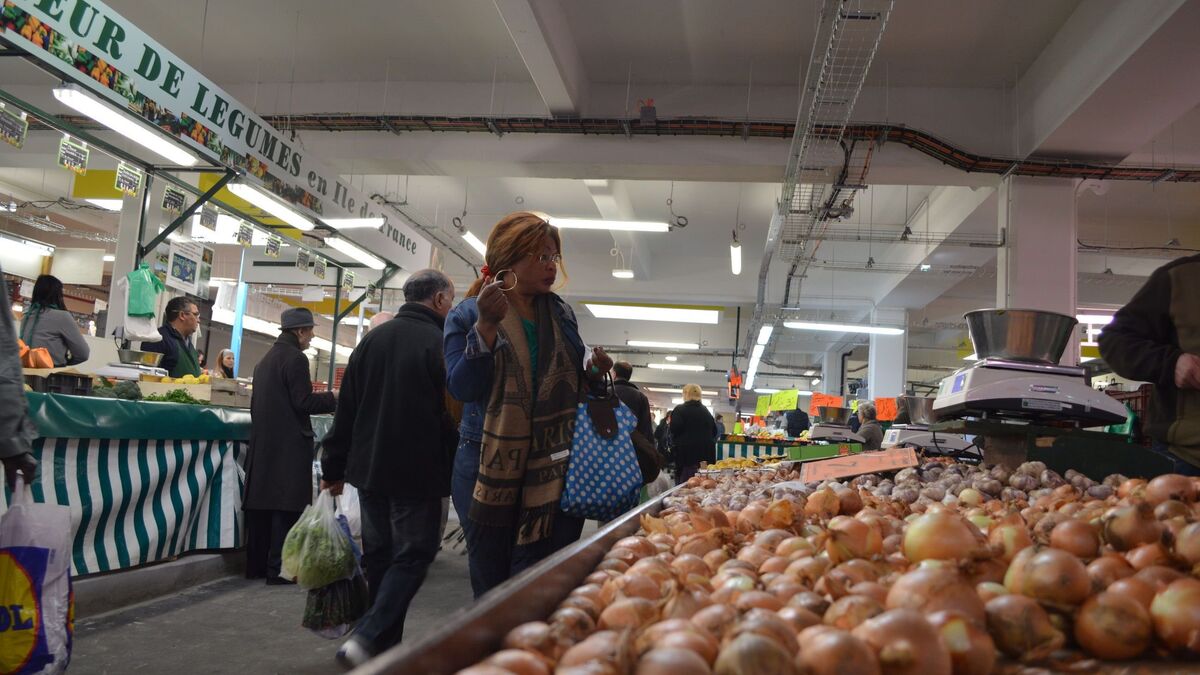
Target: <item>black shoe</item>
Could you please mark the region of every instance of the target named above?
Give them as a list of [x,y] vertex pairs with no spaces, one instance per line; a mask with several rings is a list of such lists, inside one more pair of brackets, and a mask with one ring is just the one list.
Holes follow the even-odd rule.
[[266,579],[266,585],[276,586],[277,585],[295,585],[296,581],[277,576],[273,576]]

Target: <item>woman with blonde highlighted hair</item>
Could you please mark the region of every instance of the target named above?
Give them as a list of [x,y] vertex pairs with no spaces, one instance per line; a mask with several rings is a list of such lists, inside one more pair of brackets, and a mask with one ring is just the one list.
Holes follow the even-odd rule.
[[698,384],[686,384],[682,389],[684,402],[672,410],[670,426],[677,469],[676,484],[684,483],[697,472],[702,462],[715,462],[715,442],[717,427],[711,412],[702,404],[702,390]]
[[517,211],[498,221],[489,235],[481,274],[447,318],[444,345],[449,393],[464,404],[452,482],[452,499],[466,536],[472,586],[476,597],[579,538],[584,520],[564,514],[559,508],[580,392],[589,382],[601,381],[614,364],[601,348],[588,349],[579,334],[577,319],[568,304],[554,293],[559,272],[563,271],[561,235],[544,214]]

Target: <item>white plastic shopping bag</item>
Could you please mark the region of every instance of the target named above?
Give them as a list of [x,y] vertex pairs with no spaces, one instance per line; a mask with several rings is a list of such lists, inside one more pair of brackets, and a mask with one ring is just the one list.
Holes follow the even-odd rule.
[[337,514],[345,517],[353,540],[361,550],[362,545],[361,522],[361,510],[358,490],[352,485],[345,482],[341,496],[337,500]]
[[74,617],[74,600],[70,580],[71,540],[71,518],[69,507],[49,504],[33,503],[23,480],[18,480],[9,510],[0,518],[0,672],[27,674],[58,674],[66,670],[70,657]]
[[308,590],[324,587],[336,581],[353,577],[358,567],[351,540],[340,527],[336,514],[335,500],[328,490],[322,490],[314,504],[307,507],[285,538],[282,550],[281,576],[287,579],[294,579],[301,588]]

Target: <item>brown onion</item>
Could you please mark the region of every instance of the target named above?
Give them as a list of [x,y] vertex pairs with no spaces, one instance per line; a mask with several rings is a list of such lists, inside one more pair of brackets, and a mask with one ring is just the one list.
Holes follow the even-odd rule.
[[913,563],[928,559],[970,559],[978,556],[984,543],[978,529],[959,515],[945,512],[928,512],[915,519],[909,524],[904,533],[903,550],[906,557]]
[[786,530],[777,528],[775,529],[766,529],[756,534],[753,540],[753,545],[772,551],[776,549],[781,542],[793,536],[792,533]]
[[562,673],[565,668],[588,665],[597,662],[609,665],[617,672],[626,672],[632,664],[635,655],[630,634],[607,630],[603,630],[593,634],[567,651],[557,663],[556,675]]
[[848,589],[849,595],[859,595],[868,597],[878,602],[881,606],[886,605],[888,593],[888,589],[879,583],[870,581],[863,581],[855,584]]
[[869,558],[882,552],[882,537],[878,527],[859,519],[843,515],[839,515],[830,520],[827,529],[830,535],[825,544],[825,548],[831,560],[836,563],[857,558]]
[[702,587],[694,585],[690,585],[671,593],[663,610],[663,619],[670,619],[678,618],[689,619],[699,611],[712,604],[711,597],[707,590]]
[[815,633],[805,641],[802,635],[802,648],[797,661],[800,671],[806,675],[880,675],[882,671],[874,651],[862,640],[848,632],[830,629],[826,632]]
[[561,638],[572,644],[582,641],[596,629],[596,621],[588,613],[581,609],[573,607],[563,607],[550,616],[549,623]]
[[644,652],[651,648],[660,640],[668,634],[683,631],[703,631],[691,621],[686,619],[672,618],[657,622],[645,628],[638,637],[637,642],[638,652]]
[[1075,617],[1074,635],[1080,646],[1091,655],[1106,660],[1121,660],[1133,658],[1144,652],[1149,646],[1153,635],[1150,614],[1139,602],[1123,595],[1105,592],[1089,598]]
[[1125,558],[1115,555],[1104,555],[1088,564],[1087,571],[1094,591],[1103,591],[1116,581],[1133,575],[1135,571]]
[[778,610],[777,615],[791,625],[794,631],[798,633],[803,630],[811,626],[822,624],[822,618],[816,614],[804,608],[788,606]]
[[1200,521],[1185,526],[1176,537],[1174,548],[1176,554],[1191,566],[1200,565]]
[[1163,566],[1171,564],[1171,558],[1169,553],[1161,543],[1155,542],[1134,548],[1126,553],[1126,558],[1134,569],[1141,570],[1154,566]]
[[798,559],[791,563],[784,573],[801,583],[810,586],[814,584],[823,576],[830,566],[828,558],[810,556]]
[[992,599],[1009,593],[1003,584],[995,582],[983,582],[976,585],[976,592],[980,599],[985,605]]
[[1166,521],[1175,518],[1182,518],[1187,519],[1191,514],[1190,510],[1188,505],[1181,501],[1172,499],[1163,502],[1157,505],[1154,509],[1154,515],[1157,520],[1162,521]]
[[569,608],[579,609],[584,612],[594,621],[599,617],[601,610],[598,604],[588,597],[576,595],[572,595],[565,599],[559,606],[560,609]]
[[875,600],[865,596],[853,595],[848,595],[835,601],[824,614],[822,621],[826,624],[842,630],[851,630],[867,620],[884,612],[884,607]]
[[754,608],[761,608],[776,611],[783,608],[783,603],[773,595],[764,591],[753,590],[742,593],[737,599],[735,603],[735,608],[744,612]]
[[493,664],[485,663],[480,663],[459,671],[454,675],[513,675],[512,671]]
[[710,551],[701,557],[711,571],[716,571],[722,564],[730,559],[728,552],[720,548]]
[[512,629],[506,636],[503,644],[504,648],[519,649],[538,653],[556,662],[567,647],[548,623],[538,621],[523,623]]
[[1086,522],[1073,519],[1068,519],[1056,525],[1050,533],[1049,542],[1052,547],[1063,550],[1083,560],[1091,560],[1097,556],[1100,545],[1100,538],[1096,528]]
[[550,675],[551,669],[545,660],[528,651],[517,649],[505,649],[494,654],[486,660],[485,664],[497,666],[515,675]]
[[790,577],[786,576],[779,576],[766,584],[766,590],[776,596],[782,602],[786,604],[795,594],[808,590],[804,586],[798,583]]
[[1106,592],[1132,598],[1148,610],[1157,591],[1152,583],[1134,576],[1118,580],[1109,586]]
[[611,571],[621,573],[628,571],[630,564],[623,560],[615,558],[606,558],[599,563],[596,568],[596,571]]
[[776,556],[783,556],[793,560],[801,554],[809,555],[813,554],[815,550],[805,537],[793,536],[779,542],[775,549]]
[[988,631],[999,649],[1008,656],[1026,661],[1034,661],[1042,659],[1063,646],[1065,639],[1064,635],[1053,627],[1046,612],[1036,601],[1023,595],[1009,594],[992,599],[985,605]]
[[804,511],[805,515],[822,520],[828,520],[839,513],[841,506],[841,502],[837,494],[829,488],[822,488],[809,495],[806,501]]
[[706,577],[711,577],[714,571],[706,564],[702,558],[693,554],[678,555],[670,564],[670,567],[681,580],[685,580],[691,575],[696,575]]
[[919,568],[904,574],[891,586],[886,599],[887,609],[913,609],[925,614],[946,610],[957,611],[982,625],[985,621],[984,604],[973,586],[966,581],[956,570],[945,570],[929,568]]
[[906,609],[895,609],[869,619],[855,629],[852,633],[874,648],[884,672],[890,675],[950,675],[952,671],[950,654],[932,625],[917,611]]
[[1083,564],[1080,560],[1067,552],[1052,548],[1047,548],[1028,556],[1024,555],[1032,549],[1022,552],[1010,567],[1005,579],[1005,586],[1013,593],[1023,594],[1055,607],[1071,607],[1082,603],[1091,592],[1091,581]]
[[692,622],[718,640],[722,639],[728,630],[738,618],[738,613],[732,606],[717,604],[705,608],[697,612],[692,618]]
[[736,559],[749,563],[755,570],[759,569],[762,564],[772,557],[772,551],[766,548],[755,546],[746,546],[737,555]]
[[992,527],[988,537],[989,544],[1000,549],[1002,559],[1007,562],[1012,560],[1018,552],[1032,545],[1032,540],[1024,523],[1001,522]]
[[751,609],[741,621],[734,626],[729,635],[730,638],[745,633],[755,633],[773,640],[791,654],[795,654],[798,647],[797,636],[790,624],[775,613],[764,609]]
[[1142,545],[1159,541],[1162,535],[1162,526],[1154,517],[1151,506],[1143,501],[1134,505],[1115,507],[1105,514],[1103,521],[1103,533],[1105,541],[1119,551],[1128,551]]
[[650,651],[641,657],[634,672],[637,675],[708,675],[711,671],[707,662],[700,656],[693,651],[685,649],[665,647],[660,647]]
[[803,591],[793,596],[788,602],[787,606],[805,609],[819,616],[823,616],[830,606],[830,601],[821,595],[811,591]]
[[612,550],[621,549],[627,549],[631,551],[636,555],[638,559],[652,556],[657,554],[657,549],[653,542],[642,536],[629,536],[618,541],[612,546]]
[[603,611],[598,622],[598,627],[602,629],[639,629],[659,619],[659,607],[655,602],[639,597],[630,597],[616,600]]
[[1156,506],[1168,500],[1178,500],[1184,502],[1195,502],[1197,498],[1197,489],[1190,478],[1179,474],[1165,474],[1156,477],[1149,481],[1145,488],[1145,498],[1152,505]]
[[719,653],[719,643],[707,631],[697,629],[677,631],[666,635],[656,642],[656,647],[664,647],[688,649],[698,654],[709,665],[713,664]]
[[1150,607],[1150,612],[1157,637],[1171,650],[1200,654],[1200,581],[1192,578],[1178,579],[1156,595]]
[[998,656],[994,641],[983,627],[985,623],[975,621],[963,613],[952,611],[940,611],[927,616],[928,621],[933,625],[950,655],[954,675],[987,675],[992,672]]
[[770,673],[774,675],[793,675],[797,673],[792,654],[787,652],[773,640],[753,633],[745,633],[739,635],[721,650],[713,671],[715,675],[748,675],[756,673]]

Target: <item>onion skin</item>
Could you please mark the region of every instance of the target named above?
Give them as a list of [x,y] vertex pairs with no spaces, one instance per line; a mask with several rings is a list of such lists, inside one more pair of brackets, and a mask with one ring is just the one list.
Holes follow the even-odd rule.
[[1156,594],[1156,590],[1153,584],[1135,576],[1119,580],[1110,585],[1106,592],[1127,597],[1136,601],[1148,610]]
[[1066,551],[1083,560],[1092,560],[1097,556],[1100,545],[1100,538],[1096,528],[1084,521],[1070,519],[1057,524],[1050,534],[1050,546]]
[[1013,563],[1005,579],[1005,585],[1010,592],[1023,594],[1057,608],[1070,608],[1081,604],[1091,592],[1091,581],[1083,564],[1080,560],[1067,552],[1048,547],[1027,557],[1022,553]]
[[891,675],[952,675],[952,664],[950,654],[932,625],[917,611],[906,609],[895,609],[868,620],[854,630],[853,634],[871,646],[876,652],[884,673]]
[[556,661],[561,657],[568,646],[560,640],[557,634],[548,623],[535,621],[519,625],[513,629],[506,635],[503,647],[513,649],[522,649],[538,653],[552,661]]
[[712,636],[705,631],[697,629],[690,631],[679,631],[668,634],[656,643],[655,647],[666,647],[688,649],[698,654],[710,667],[719,654],[719,644]]
[[1150,646],[1153,636],[1150,613],[1138,602],[1126,596],[1105,592],[1090,598],[1081,608],[1075,618],[1074,635],[1077,642],[1088,654],[1106,660],[1124,660],[1133,658],[1143,653]]
[[774,675],[797,675],[797,670],[792,656],[774,641],[753,633],[745,633],[738,636],[722,649],[713,669],[714,675],[746,675],[752,673],[770,673]]
[[882,537],[879,528],[857,518],[841,515],[833,518],[828,525],[829,537],[826,542],[825,549],[832,561],[837,563],[857,558],[869,558],[882,552]]
[[738,613],[733,607],[726,605],[712,605],[701,610],[692,617],[692,622],[718,640],[722,639],[738,617]]
[[1153,478],[1145,487],[1145,498],[1151,505],[1156,506],[1168,500],[1178,500],[1186,503],[1195,502],[1197,498],[1197,491],[1195,485],[1190,478],[1179,474],[1166,474]]
[[1105,514],[1103,521],[1103,533],[1105,541],[1118,551],[1128,551],[1145,544],[1158,542],[1162,536],[1162,526],[1154,517],[1151,506],[1144,502],[1139,502],[1134,505],[1117,507]]
[[809,627],[822,624],[822,617],[804,608],[788,606],[781,609],[777,612],[778,616],[791,625],[794,631],[798,633]]
[[998,655],[994,641],[982,626],[986,624],[974,621],[963,613],[952,611],[941,611],[928,615],[927,619],[934,627],[950,655],[954,675],[987,675],[993,671]]
[[862,640],[847,632],[830,629],[829,631],[817,634],[806,640],[802,640],[802,647],[796,663],[802,675],[881,675],[882,671],[875,652]]
[[1155,596],[1150,609],[1156,635],[1169,650],[1193,654],[1200,654],[1200,581],[1192,578],[1184,578],[1176,581]]
[[981,548],[984,548],[981,534],[975,526],[956,514],[944,512],[930,512],[920,516],[908,525],[904,533],[903,552],[910,561],[917,562],[928,559],[951,560],[978,557]]
[[842,630],[851,630],[870,618],[874,617],[883,613],[885,609],[881,604],[866,596],[849,595],[835,601],[824,614],[823,623]]
[[603,611],[597,624],[601,630],[610,629],[617,630],[626,629],[639,629],[652,623],[659,619],[659,609],[657,604],[649,600],[642,598],[633,597],[620,599],[614,602]]
[[642,656],[637,665],[634,675],[708,675],[711,671],[707,662],[700,656],[693,651],[685,649],[664,647],[653,649]]
[[1098,592],[1105,590],[1113,583],[1119,580],[1133,575],[1135,571],[1125,558],[1114,555],[1104,555],[1088,564],[1087,571],[1092,583],[1093,591]]
[[1023,523],[1010,523],[1002,522],[992,527],[988,537],[989,544],[1000,549],[1000,556],[1006,562],[1011,562],[1020,551],[1033,545],[1032,538]]
[[1156,542],[1140,546],[1126,553],[1126,558],[1133,568],[1140,571],[1155,566],[1165,566],[1171,564],[1171,555],[1161,543]]
[[1177,536],[1174,547],[1175,554],[1193,567],[1200,565],[1200,521],[1186,525]]
[[1064,645],[1065,636],[1052,625],[1046,611],[1033,599],[1020,595],[1010,594],[992,599],[986,606],[988,631],[999,649],[1008,656],[1026,661],[1037,661],[1045,658]]
[[929,568],[921,568],[909,572],[900,577],[891,587],[886,598],[886,607],[890,610],[906,608],[916,610],[924,614],[948,610],[960,612],[981,625],[986,621],[984,605],[974,587],[961,577],[956,570],[941,570]]

